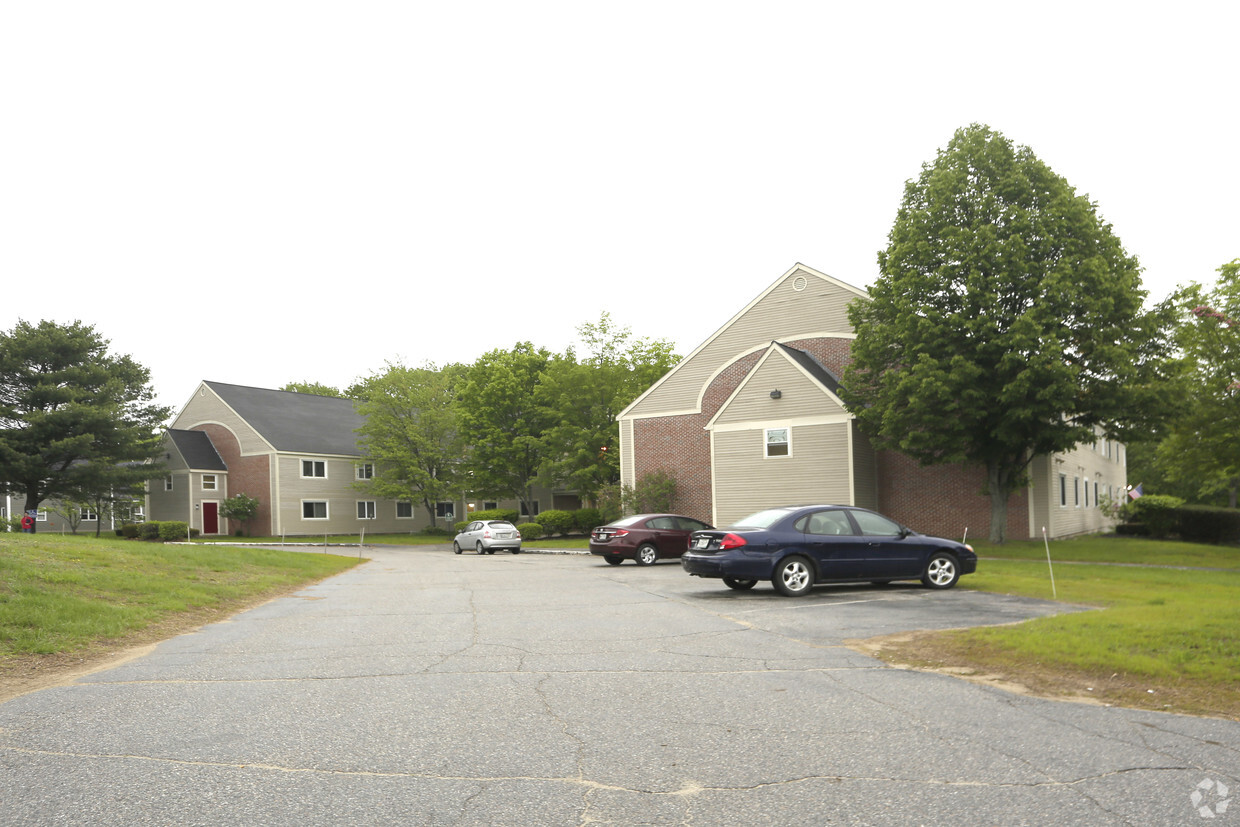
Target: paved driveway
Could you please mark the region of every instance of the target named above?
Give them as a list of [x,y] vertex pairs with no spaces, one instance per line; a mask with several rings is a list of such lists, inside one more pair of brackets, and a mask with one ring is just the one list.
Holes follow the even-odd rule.
[[1054,612],[1049,604],[957,590],[943,593],[910,588],[821,589],[801,600],[780,599],[767,585],[743,594],[684,575],[676,564],[611,567],[592,557],[556,555],[453,555],[447,550],[373,549],[373,562],[294,595],[166,642],[149,655],[60,688],[43,690],[0,704],[0,825],[682,824],[686,825],[815,824],[1207,824],[1197,807],[1209,808],[1215,825],[1240,819],[1240,806],[1220,815],[1220,783],[1240,794],[1240,723],[1031,699],[947,677],[896,670],[842,646],[841,640],[909,629],[1006,622]]

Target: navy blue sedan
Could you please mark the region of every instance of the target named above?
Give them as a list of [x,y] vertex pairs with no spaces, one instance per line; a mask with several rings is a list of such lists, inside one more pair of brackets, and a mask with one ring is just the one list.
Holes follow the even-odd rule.
[[787,596],[806,595],[817,582],[864,582],[885,583],[898,580],[920,580],[927,588],[946,589],[955,585],[961,575],[975,572],[977,559],[971,546],[951,540],[921,535],[876,512],[848,506],[818,505],[771,508],[760,511],[724,529],[694,531],[690,536],[689,549],[681,558],[682,569],[694,576],[722,579],[728,587],[738,590],[752,589],[760,580],[770,580],[777,591]]

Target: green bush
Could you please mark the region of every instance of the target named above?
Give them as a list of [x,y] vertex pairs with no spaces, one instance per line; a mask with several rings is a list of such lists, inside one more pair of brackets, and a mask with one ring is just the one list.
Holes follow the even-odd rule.
[[522,523],[515,526],[521,534],[523,543],[530,540],[535,540],[543,536],[544,529],[543,526],[537,523]]
[[538,516],[538,524],[550,534],[567,534],[573,531],[575,527],[574,516],[572,512],[562,510],[550,509],[541,512]]
[[159,523],[158,534],[161,539],[166,542],[182,541],[188,539],[189,529],[188,524],[184,521],[164,521]]
[[588,507],[576,510],[573,514],[574,524],[577,531],[581,533],[587,533],[591,532],[593,528],[605,524],[600,509]]
[[1122,507],[1121,514],[1126,522],[1146,525],[1150,536],[1157,538],[1169,537],[1178,527],[1177,509],[1184,504],[1184,499],[1165,495],[1146,495],[1136,499]]
[[123,537],[130,539],[134,539],[138,537],[140,528],[139,524],[127,523],[121,526],[118,530],[118,534]]
[[161,523],[158,521],[149,521],[142,524],[138,527],[137,537],[143,540],[155,540],[160,538],[160,527]]
[[[459,527],[455,532],[446,527],[434,526],[427,526],[420,531],[421,535],[440,537],[446,537],[451,536],[455,533],[459,533]],[[463,526],[469,524],[467,523],[459,523],[456,525]]]
[[1223,543],[1233,543],[1240,542],[1240,510],[1208,506],[1186,505],[1177,509],[1178,531],[1181,539],[1192,542]]
[[467,521],[459,521],[454,524],[455,533],[459,534],[469,525],[470,521],[466,520]]

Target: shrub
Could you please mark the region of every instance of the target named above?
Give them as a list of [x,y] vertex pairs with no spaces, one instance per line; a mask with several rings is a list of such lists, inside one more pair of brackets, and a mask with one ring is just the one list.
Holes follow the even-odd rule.
[[[451,536],[455,533],[459,533],[460,528],[455,532],[446,527],[432,526],[428,526],[422,529],[420,533],[427,536],[446,537]],[[458,523],[463,526],[469,523]]]
[[515,525],[522,537],[523,542],[537,539],[543,536],[544,531],[543,526],[537,523],[526,523]]
[[138,538],[140,526],[138,524],[126,523],[117,530],[120,536],[130,539]]
[[1122,507],[1121,515],[1127,522],[1144,524],[1152,537],[1159,538],[1170,536],[1178,525],[1177,509],[1184,504],[1184,499],[1165,495],[1146,495],[1136,499]]
[[583,533],[590,533],[592,529],[605,523],[602,516],[600,509],[588,507],[576,510],[573,514],[574,524],[577,531]]
[[468,526],[470,521],[459,521],[454,524],[455,533],[461,533]]
[[160,538],[160,525],[162,524],[158,521],[149,521],[139,526],[137,536],[143,540],[155,540]]
[[164,542],[186,540],[189,533],[189,529],[188,524],[184,521],[163,521],[159,523],[158,535]]
[[1185,505],[1177,509],[1178,531],[1181,539],[1193,542],[1224,543],[1240,542],[1240,510],[1207,506]]
[[550,534],[568,534],[574,529],[575,525],[573,513],[568,511],[553,509],[541,511],[538,517],[538,524]]

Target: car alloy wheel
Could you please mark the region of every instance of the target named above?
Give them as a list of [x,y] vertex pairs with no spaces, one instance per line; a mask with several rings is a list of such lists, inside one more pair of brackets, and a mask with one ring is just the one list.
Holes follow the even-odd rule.
[[638,565],[647,566],[654,564],[658,558],[658,552],[655,546],[647,543],[638,547],[635,556],[635,561]]
[[485,554],[485,550],[483,545],[481,541],[476,541],[476,553],[480,555]]
[[959,571],[956,559],[948,553],[936,553],[930,559],[923,574],[922,581],[925,586],[935,589],[945,589],[953,587],[959,578]]
[[807,560],[798,556],[788,556],[777,565],[773,579],[773,586],[783,595],[792,597],[805,595],[809,592],[813,584],[813,576],[811,567]]
[[458,542],[454,541],[453,544],[453,552],[458,555],[462,553],[462,550]]

